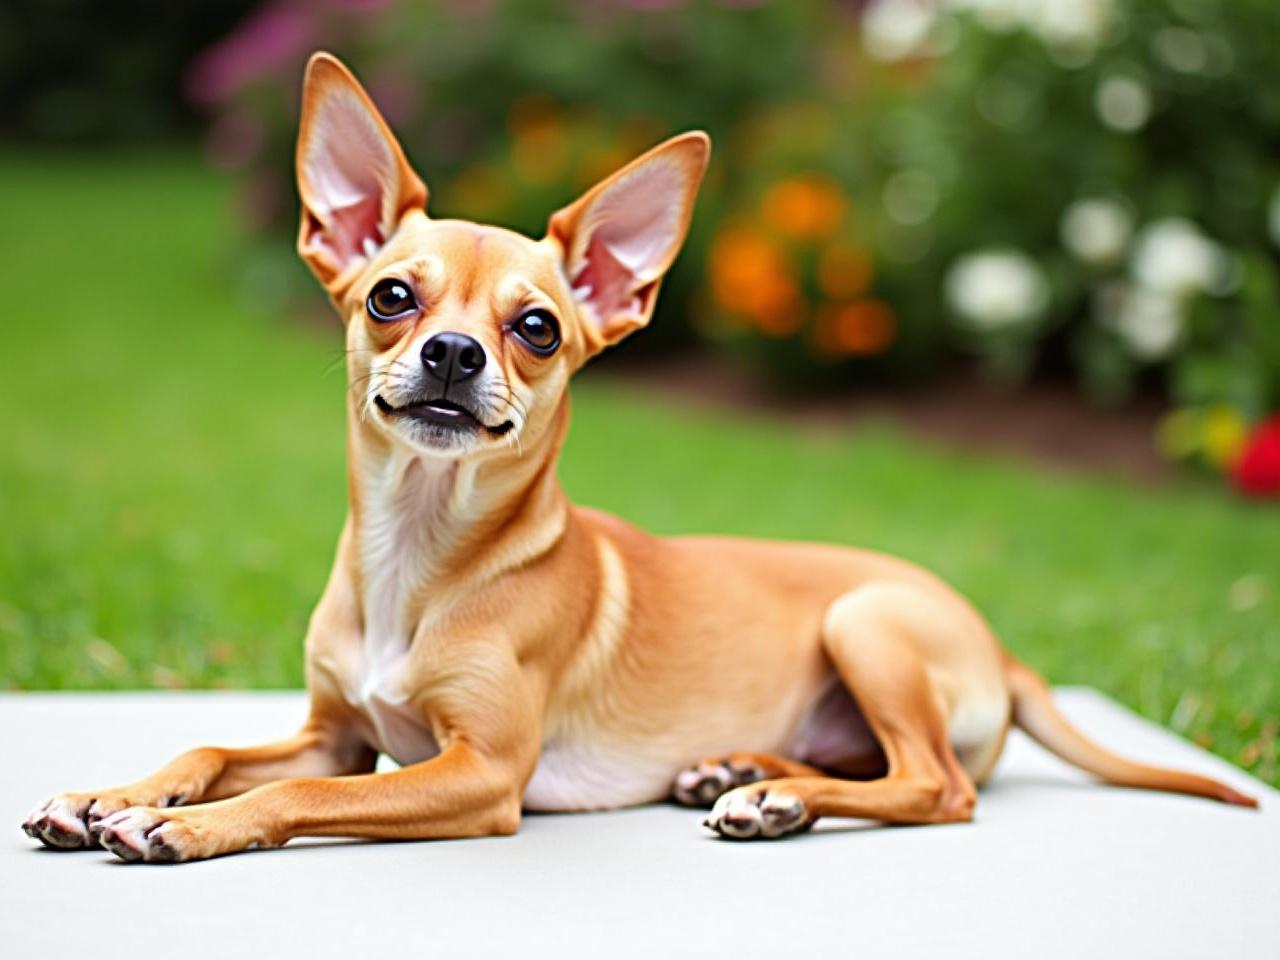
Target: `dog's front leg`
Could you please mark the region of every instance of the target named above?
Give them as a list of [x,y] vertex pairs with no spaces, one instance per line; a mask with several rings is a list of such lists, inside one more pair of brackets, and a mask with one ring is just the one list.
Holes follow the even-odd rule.
[[273,780],[304,776],[333,776],[372,770],[376,757],[372,750],[354,739],[348,728],[316,705],[309,721],[297,735],[280,741],[248,748],[201,747],[182,754],[148,777],[127,785],[91,791],[60,793],[34,809],[22,826],[26,833],[50,847],[72,849],[97,845],[103,820],[126,808],[141,806],[164,808],[227,798]]
[[170,862],[202,859],[252,848],[279,846],[297,836],[340,836],[373,839],[429,839],[511,834],[519,827],[522,784],[505,765],[496,764],[465,742],[456,742],[434,759],[393,772],[333,778],[308,778],[273,782],[231,799],[177,809],[142,807],[128,808],[102,822],[101,843],[127,861]]
[[350,534],[344,530],[337,564],[320,602],[311,619],[306,642],[314,656],[307,672],[311,703],[309,719],[297,736],[250,748],[201,747],[182,754],[155,773],[130,784],[97,790],[59,793],[35,808],[22,825],[27,834],[54,849],[96,848],[103,818],[132,807],[166,808],[225,799],[271,781],[287,778],[334,776],[372,771],[376,758],[375,752],[360,740],[353,717],[332,674],[315,666],[326,653],[345,644],[358,643],[360,622],[345,558]]
[[268,783],[233,798],[182,808],[134,807],[102,821],[101,843],[127,861],[169,862],[201,859],[258,847],[276,847],[298,836],[340,836],[373,839],[431,839],[511,834],[520,826],[522,793],[537,762],[540,740],[537,701],[514,659],[463,655],[471,669],[443,669],[445,680],[424,695],[423,719],[434,729],[444,750],[432,759],[388,773],[325,778],[309,777]]

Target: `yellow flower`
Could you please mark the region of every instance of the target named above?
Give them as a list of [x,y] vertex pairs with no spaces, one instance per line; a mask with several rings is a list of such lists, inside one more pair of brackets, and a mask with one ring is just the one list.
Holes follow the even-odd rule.
[[1243,450],[1249,436],[1249,426],[1237,410],[1227,404],[1219,404],[1206,408],[1184,408],[1170,412],[1158,424],[1156,436],[1157,447],[1167,456],[1177,459],[1185,459],[1197,455],[1216,468],[1225,470],[1234,465]]
[[844,221],[847,203],[840,185],[830,178],[819,174],[809,174],[804,176],[786,179],[773,184],[764,195],[761,208],[766,221],[782,233],[800,240],[823,240],[835,233]]
[[1225,404],[1219,404],[1207,409],[1204,414],[1202,428],[1202,440],[1204,455],[1209,462],[1219,469],[1226,469],[1232,466],[1240,456],[1248,437],[1248,425],[1235,409]]
[[1185,459],[1195,454],[1200,448],[1202,428],[1202,415],[1200,410],[1192,408],[1184,408],[1169,412],[1160,420],[1156,432],[1156,444],[1161,453],[1171,459]]

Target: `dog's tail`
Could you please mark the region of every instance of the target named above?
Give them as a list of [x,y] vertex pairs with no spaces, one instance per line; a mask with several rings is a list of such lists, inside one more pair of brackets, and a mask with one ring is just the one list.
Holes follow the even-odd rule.
[[1035,672],[1006,654],[1006,671],[1012,695],[1014,723],[1042,746],[1060,758],[1111,784],[1200,796],[1239,806],[1258,807],[1258,800],[1213,779],[1190,773],[1148,766],[1128,760],[1112,753],[1091,741],[1075,728],[1057,709],[1048,686]]

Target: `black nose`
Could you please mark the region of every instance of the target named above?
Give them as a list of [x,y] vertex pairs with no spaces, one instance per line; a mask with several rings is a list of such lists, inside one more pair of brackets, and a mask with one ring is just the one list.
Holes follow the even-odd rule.
[[448,384],[463,381],[477,374],[486,365],[486,356],[482,345],[472,337],[454,332],[442,332],[430,338],[422,347],[421,358],[427,373],[432,377]]

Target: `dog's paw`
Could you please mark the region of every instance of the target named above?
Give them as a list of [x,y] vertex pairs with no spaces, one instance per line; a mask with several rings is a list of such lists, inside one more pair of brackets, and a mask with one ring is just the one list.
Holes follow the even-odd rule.
[[32,811],[23,823],[22,828],[28,835],[51,848],[68,850],[73,849],[96,848],[103,820],[118,811],[146,804],[174,806],[184,801],[182,795],[168,796],[158,800],[140,794],[132,788],[99,791],[94,793],[63,793],[52,798]]
[[749,757],[741,755],[732,755],[725,757],[706,760],[680,772],[675,779],[671,794],[678,804],[696,807],[710,807],[719,797],[732,788],[754,783],[766,778],[766,773],[760,765]]
[[801,798],[782,789],[772,788],[766,783],[733,789],[721,795],[703,824],[723,837],[734,839],[773,839],[807,830],[813,822]]
[[190,858],[194,843],[193,831],[164,810],[146,807],[130,807],[105,817],[97,824],[96,839],[101,846],[127,862],[171,863]]
[[57,795],[31,811],[22,824],[22,828],[27,835],[52,849],[67,850],[82,849],[92,845],[89,822],[89,810],[96,798],[92,795],[68,793]]

